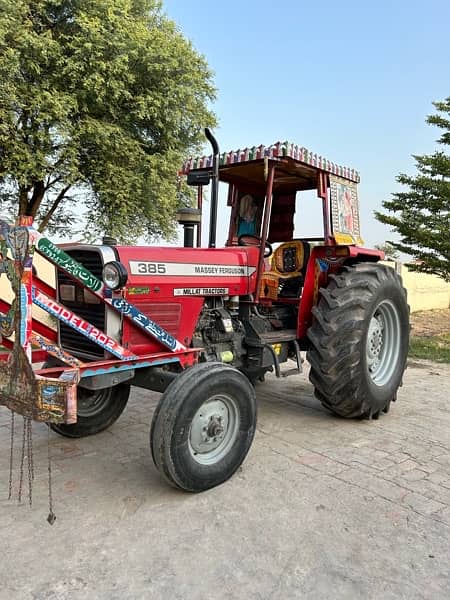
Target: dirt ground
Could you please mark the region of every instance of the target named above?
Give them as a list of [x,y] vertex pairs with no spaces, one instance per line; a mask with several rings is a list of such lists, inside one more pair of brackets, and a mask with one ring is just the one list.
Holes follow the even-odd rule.
[[259,404],[257,433],[248,457],[240,470],[225,484],[200,494],[187,494],[168,487],[153,466],[148,443],[150,420],[160,395],[135,388],[123,416],[108,430],[85,439],[67,439],[50,432],[54,504],[57,520],[51,528],[48,524],[47,451],[48,429],[42,424],[33,424],[34,465],[33,508],[16,502],[19,473],[20,431],[18,422],[12,501],[8,501],[11,416],[0,406],[0,600],[387,600],[450,600],[450,413],[448,397],[450,366],[419,360],[408,368],[396,403],[377,420],[356,421],[335,418],[316,401],[306,373],[278,380],[273,375],[256,388]]
[[430,337],[432,336],[450,332],[450,309],[435,309],[437,310],[421,311],[412,313],[410,318],[411,322],[411,335],[415,337]]

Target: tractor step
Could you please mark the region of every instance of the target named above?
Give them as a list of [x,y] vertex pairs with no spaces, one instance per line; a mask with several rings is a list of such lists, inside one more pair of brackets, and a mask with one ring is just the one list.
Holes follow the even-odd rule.
[[277,331],[272,331],[258,334],[260,338],[264,344],[273,344],[293,341],[297,339],[297,331],[294,329],[285,329]]
[[294,340],[290,340],[293,345],[295,349],[295,359],[297,364],[297,368],[293,369],[288,369],[283,372],[281,371],[278,356],[272,344],[273,343],[266,343],[264,346],[269,352],[272,357],[275,373],[277,378],[290,376],[290,375],[302,373],[302,360],[299,346],[297,340],[293,339]]
[[301,357],[300,349],[297,341],[293,340],[292,342],[294,346],[295,350],[295,356],[296,354],[295,360],[297,364],[297,367],[291,369],[287,369],[283,371],[279,371],[281,377],[287,377],[293,375],[299,374],[303,372],[302,364],[303,360]]
[[302,371],[302,369],[298,369],[297,367],[289,369],[288,369],[280,372],[281,377],[284,378],[294,375],[300,374]]
[[257,333],[258,337],[247,337],[245,341],[250,346],[264,346],[267,344],[280,344],[283,342],[292,342],[297,339],[297,331],[294,329],[282,329],[279,331],[268,331],[264,333]]

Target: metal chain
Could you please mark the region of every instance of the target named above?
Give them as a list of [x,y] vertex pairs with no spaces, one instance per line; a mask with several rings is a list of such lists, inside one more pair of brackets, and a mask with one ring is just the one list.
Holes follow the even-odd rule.
[[11,427],[10,448],[10,452],[9,475],[9,489],[8,500],[11,500],[12,496],[12,490],[13,470],[14,448],[15,421],[15,415],[14,411],[11,411]]
[[47,438],[48,454],[48,483],[49,505],[49,512],[47,520],[50,525],[53,525],[56,519],[56,516],[53,511],[52,485],[52,477],[51,462],[50,439],[50,428],[47,423],[48,434]]
[[32,418],[29,419],[28,444],[31,460],[31,478],[34,483],[35,476],[34,469],[34,458],[33,447],[32,426],[33,422]]
[[25,452],[26,438],[26,428],[27,426],[25,417],[23,417],[23,424],[22,447],[20,469],[19,489],[18,492],[18,502],[21,503],[22,499],[23,477]]
[[[35,477],[34,468],[34,461],[32,437],[32,419],[29,417],[23,417],[22,447],[20,461],[20,473],[18,493],[18,503],[22,502],[24,472],[25,450],[27,454],[28,480],[28,494],[30,507],[32,504],[32,485]],[[48,485],[49,513],[47,519],[50,525],[53,525],[56,519],[53,509],[52,478],[51,456],[50,441],[50,427],[47,427],[48,431],[48,437],[47,441],[48,451]],[[14,460],[15,422],[15,412],[11,410],[10,460],[9,463],[9,490],[8,499],[12,499],[13,470]]]
[[34,462],[33,458],[32,435],[32,419],[27,417],[27,448],[28,480],[28,492],[29,502],[30,508],[32,505],[32,484],[34,480]]

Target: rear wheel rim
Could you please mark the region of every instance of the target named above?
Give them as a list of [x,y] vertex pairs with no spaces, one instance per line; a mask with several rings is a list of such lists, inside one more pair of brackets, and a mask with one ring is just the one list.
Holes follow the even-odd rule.
[[86,418],[91,418],[96,416],[104,410],[110,402],[111,390],[108,388],[100,390],[87,390],[82,388],[78,388],[77,409],[77,417]]
[[366,345],[366,356],[368,373],[373,383],[378,386],[383,386],[389,383],[397,367],[400,355],[401,343],[401,331],[400,316],[397,308],[391,300],[383,300],[376,308],[370,320]]
[[193,417],[190,428],[188,440],[189,451],[192,457],[199,465],[212,465],[217,463],[227,455],[237,439],[239,430],[239,409],[235,399],[225,394],[216,394],[202,404]]

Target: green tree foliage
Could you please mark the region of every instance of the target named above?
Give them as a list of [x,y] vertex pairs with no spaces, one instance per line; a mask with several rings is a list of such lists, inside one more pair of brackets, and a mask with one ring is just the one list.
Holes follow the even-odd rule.
[[177,202],[176,173],[185,155],[198,150],[203,126],[214,126],[215,119],[209,105],[215,94],[211,73],[204,58],[198,54],[163,11],[160,0],[0,0],[0,214],[33,215],[40,228],[67,234],[74,223],[76,203],[86,208],[87,233],[91,237],[107,232],[129,242],[139,237],[170,236]]
[[385,259],[388,260],[398,260],[400,256],[400,252],[395,248],[394,248],[390,242],[386,242],[379,244],[375,244],[375,248],[385,253]]
[[401,174],[397,177],[398,182],[407,187],[406,191],[393,194],[392,199],[383,202],[383,206],[389,214],[375,212],[376,219],[390,226],[402,236],[400,242],[391,242],[395,248],[414,257],[416,261],[410,266],[413,270],[435,274],[443,277],[446,281],[450,281],[450,154],[444,151],[450,147],[450,97],[443,101],[434,103],[438,113],[427,117],[427,122],[444,130],[438,141],[445,149],[430,155],[414,156],[418,173],[415,177]]

